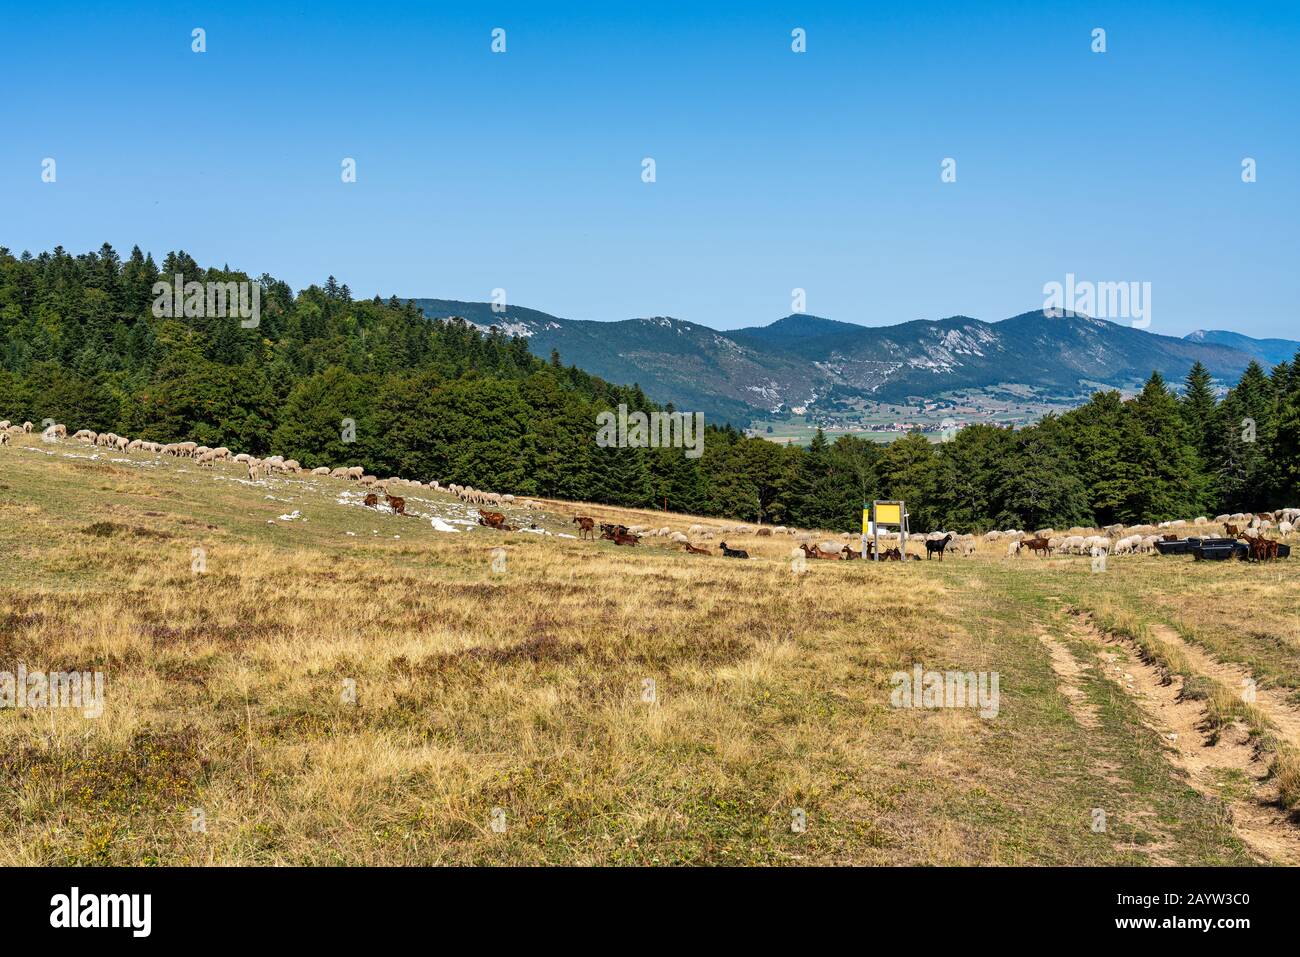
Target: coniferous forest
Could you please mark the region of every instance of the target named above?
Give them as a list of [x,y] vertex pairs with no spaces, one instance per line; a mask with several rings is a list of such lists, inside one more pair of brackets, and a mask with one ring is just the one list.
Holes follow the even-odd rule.
[[[935,445],[917,432],[884,446],[847,435],[829,443],[820,433],[806,450],[746,437],[732,427],[708,427],[702,458],[687,458],[681,449],[598,448],[596,414],[624,403],[632,410],[660,409],[636,387],[614,386],[552,357],[534,357],[523,339],[483,333],[459,321],[431,321],[396,299],[357,299],[332,277],[297,293],[274,277],[201,267],[184,252],[169,253],[159,264],[135,247],[125,261],[107,244],[96,252],[72,256],[61,248],[36,256],[0,248],[0,418],[42,420],[162,442],[189,440],[261,455],[280,454],[309,466],[357,464],[376,474],[465,484],[503,492],[679,511],[835,530],[856,529],[864,499],[906,499],[915,530],[1126,524],[1295,505],[1300,499],[1300,356],[1267,371],[1254,363],[1222,397],[1199,364],[1178,384],[1153,376],[1133,399],[1099,391],[1086,405],[1019,431],[976,424]],[[248,329],[232,318],[155,318],[153,284],[177,274],[199,282],[257,280],[262,287],[260,324]]]

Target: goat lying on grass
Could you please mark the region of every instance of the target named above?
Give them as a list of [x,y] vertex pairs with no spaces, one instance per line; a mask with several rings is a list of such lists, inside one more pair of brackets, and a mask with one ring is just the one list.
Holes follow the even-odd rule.
[[800,544],[799,548],[803,550],[804,554],[809,558],[824,560],[838,560],[842,558],[842,554],[838,552],[832,552],[823,550],[817,545]]

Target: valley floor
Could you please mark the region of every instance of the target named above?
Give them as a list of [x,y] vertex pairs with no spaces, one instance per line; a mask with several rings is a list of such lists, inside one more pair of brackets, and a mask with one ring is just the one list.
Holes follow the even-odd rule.
[[[103,715],[89,718],[73,708],[0,708],[0,864],[1300,864],[1300,832],[1285,808],[1300,806],[1300,560],[1264,565],[1122,555],[1094,575],[1088,558],[1010,559],[992,545],[968,559],[907,563],[795,562],[789,537],[726,539],[754,556],[748,562],[688,554],[661,538],[630,549],[572,538],[574,507],[550,502],[546,513],[510,516],[539,527],[510,535],[470,525],[467,509],[441,493],[409,491],[406,518],[366,509],[344,481],[302,476],[246,482],[242,466],[214,469],[21,436],[0,452],[0,671],[103,671]],[[894,708],[895,674],[914,669],[998,674],[997,715],[966,707]],[[658,513],[657,523],[683,529],[699,519]]]

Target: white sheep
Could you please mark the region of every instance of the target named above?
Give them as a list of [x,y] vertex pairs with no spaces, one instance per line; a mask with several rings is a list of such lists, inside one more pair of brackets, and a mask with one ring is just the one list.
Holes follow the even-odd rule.
[[1114,555],[1128,554],[1132,554],[1141,539],[1137,536],[1130,536],[1117,540],[1114,545]]
[[1112,543],[1108,536],[1101,535],[1093,535],[1084,540],[1088,550],[1095,555],[1097,548],[1103,552],[1109,553],[1112,547]]
[[1067,554],[1083,554],[1087,547],[1085,538],[1081,536],[1069,536],[1062,539],[1059,544],[1059,550]]

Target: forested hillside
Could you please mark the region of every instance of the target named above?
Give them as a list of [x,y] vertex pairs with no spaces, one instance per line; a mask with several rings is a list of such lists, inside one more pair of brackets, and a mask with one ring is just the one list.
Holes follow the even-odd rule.
[[829,443],[820,435],[806,451],[744,437],[732,429],[708,429],[702,458],[686,458],[681,449],[601,449],[595,443],[597,412],[625,403],[632,409],[654,409],[638,387],[616,387],[552,357],[549,363],[530,354],[525,341],[480,333],[458,321],[426,320],[415,306],[388,299],[357,300],[334,279],[295,293],[285,283],[263,274],[260,325],[246,329],[234,318],[154,318],[152,284],[178,273],[197,281],[246,281],[246,273],[201,267],[183,252],[169,253],[159,265],[136,247],[125,261],[108,246],[76,257],[59,248],[35,257],[0,248],[0,418],[57,419],[72,428],[107,430],[154,441],[192,440],[260,454],[278,453],[311,465],[361,464],[370,471],[532,495],[649,506],[812,527],[854,529],[863,498],[906,498],[917,528],[977,529],[1146,521],[1300,502],[1300,356],[1267,372],[1253,363],[1230,394],[1217,401],[1204,368],[1193,368],[1179,395],[1155,374],[1138,397],[1124,402],[1116,392],[1098,393],[1086,406],[1018,432],[977,425],[936,446],[917,434],[883,447],[851,436]]

